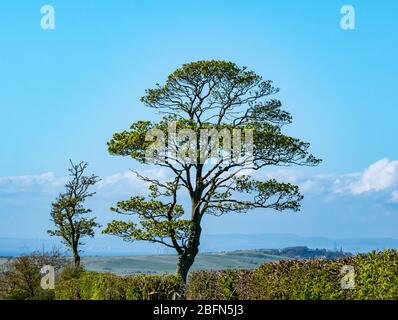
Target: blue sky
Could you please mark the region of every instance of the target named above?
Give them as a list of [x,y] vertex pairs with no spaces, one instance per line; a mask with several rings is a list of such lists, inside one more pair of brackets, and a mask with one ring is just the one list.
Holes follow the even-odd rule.
[[[396,89],[398,69],[398,26],[396,21],[397,1],[209,1],[74,1],[16,1],[2,2],[0,13],[0,79],[1,151],[0,164],[0,236],[14,237],[43,237],[50,224],[48,220],[50,202],[61,190],[69,158],[88,161],[91,169],[106,181],[90,204],[103,223],[116,217],[107,210],[116,201],[141,191],[126,170],[137,167],[131,160],[112,157],[107,154],[106,143],[113,133],[127,128],[134,120],[153,118],[152,110],[146,110],[139,101],[145,89],[164,81],[168,74],[186,62],[207,59],[229,60],[252,69],[281,88],[280,98],[295,120],[286,132],[312,142],[312,152],[325,160],[319,168],[293,168],[268,173],[299,184],[305,196],[301,213],[254,212],[249,214],[222,217],[222,230],[218,219],[210,217],[204,222],[207,233],[290,233],[339,237],[398,237],[398,156],[396,140],[396,121],[398,114]],[[340,26],[340,8],[345,4],[352,4],[356,11],[356,30],[342,30]],[[40,27],[40,9],[46,3],[55,7],[56,29],[44,31]]]

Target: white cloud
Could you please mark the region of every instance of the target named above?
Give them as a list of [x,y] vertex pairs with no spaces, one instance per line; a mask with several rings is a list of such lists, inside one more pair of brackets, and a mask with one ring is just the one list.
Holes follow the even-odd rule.
[[[0,176],[0,188],[4,188],[12,186],[22,188],[40,186],[56,187],[63,186],[67,181],[69,177],[58,177],[52,172],[45,172],[45,173],[34,175],[8,176]],[[97,184],[100,187],[111,185],[115,185],[121,183],[128,183],[136,186],[138,182],[142,182],[133,171],[126,171],[103,177],[101,177],[101,181]],[[142,175],[163,181],[169,178],[166,169],[161,169],[159,170],[147,170],[137,171]]]
[[303,178],[303,174],[300,173],[295,170],[287,169],[280,169],[276,170],[271,170],[265,174],[267,178],[279,180],[285,182],[296,183]]
[[[65,183],[68,181],[69,177],[66,176],[62,177],[57,176],[52,172],[45,172],[45,173],[34,175],[8,176],[0,177],[0,197],[21,197],[31,195],[42,195],[54,197],[59,193],[63,191]],[[118,196],[130,196],[136,194],[140,194],[144,195],[148,193],[147,183],[138,178],[134,172],[130,171],[125,171],[102,177],[100,182],[95,186],[98,193],[98,197],[106,198]],[[158,170],[154,169],[138,171],[142,175],[162,181],[166,181],[169,177],[165,168]]]
[[[132,171],[126,171],[124,172],[118,173],[108,176],[101,178],[101,180],[98,184],[98,188],[103,188],[108,186],[112,186],[120,184],[127,184],[131,186],[135,186],[136,188],[141,189],[143,185],[147,185]],[[163,168],[157,170],[155,169],[136,171],[142,176],[151,178],[156,179],[160,181],[166,181],[169,177],[167,170]]]
[[0,177],[0,192],[10,194],[15,193],[15,194],[23,192],[46,193],[48,191],[56,189],[64,185],[66,181],[66,177],[57,177],[54,173],[50,172],[45,173],[36,175],[7,176]]
[[301,180],[298,184],[302,193],[310,192],[315,193],[321,193],[329,191],[330,187],[332,184],[332,178],[328,176],[318,175],[311,178],[307,178],[302,181]]
[[1,177],[0,178],[0,186],[3,186],[12,184],[24,186],[30,186],[39,184],[40,185],[47,184],[56,185],[64,183],[64,179],[55,176],[53,172],[47,172],[42,174],[36,175],[9,176]]
[[398,184],[398,161],[392,161],[386,158],[378,161],[372,164],[366,169],[363,172],[358,179],[350,183],[349,187],[353,195],[358,195],[366,192],[373,191],[380,191],[392,188]]
[[[320,174],[311,176],[294,168],[287,168],[272,170],[271,168],[260,172],[255,172],[251,175],[256,179],[269,179],[273,178],[279,181],[288,182],[299,185],[301,190],[305,194],[345,195],[358,196],[364,194],[370,194],[377,193],[386,198],[386,202],[391,202],[398,203],[398,161],[384,158],[370,165],[361,172],[340,175]],[[28,192],[52,194],[52,193],[61,191],[68,177],[57,177],[53,172],[47,172],[42,174],[34,175],[12,176],[0,177],[0,193],[13,194]],[[135,173],[131,171],[125,171],[102,177],[96,188],[100,196],[143,194],[147,193],[147,184],[137,177]],[[138,170],[141,175],[156,179],[161,181],[165,181],[171,178],[170,173],[166,168],[154,169]]]
[[398,203],[398,191],[391,191],[398,187],[398,161],[384,158],[370,165],[361,172],[350,173],[341,175],[332,175],[316,176],[308,178],[301,182],[302,191],[313,192],[318,192],[321,190],[328,193],[341,194],[356,196],[366,194],[370,195],[375,194],[391,198],[387,201],[394,201]]
[[335,194],[357,196],[365,194],[373,194],[377,193],[382,196],[389,197],[390,202],[398,202],[398,161],[384,158],[370,165],[361,172],[357,172],[338,175],[324,174],[311,176],[298,171],[294,168],[282,169],[268,171],[261,174],[256,173],[256,178],[274,178],[280,181],[293,183],[299,185],[302,193],[325,194],[330,195]]
[[396,190],[395,190],[391,193],[391,197],[390,201],[394,203],[398,203],[398,191]]
[[136,175],[132,172],[130,171],[125,171],[127,172],[118,173],[102,178],[98,185],[99,188],[102,188],[106,186],[113,185],[123,182],[134,185],[134,184],[138,183],[138,179]]

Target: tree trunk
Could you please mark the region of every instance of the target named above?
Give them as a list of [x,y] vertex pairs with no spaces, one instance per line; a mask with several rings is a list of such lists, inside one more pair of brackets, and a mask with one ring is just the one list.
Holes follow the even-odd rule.
[[194,262],[194,257],[188,256],[184,254],[184,255],[179,256],[178,259],[176,273],[177,276],[181,277],[181,278],[185,284],[187,283],[187,279],[188,273],[190,269]]
[[80,268],[80,263],[81,259],[79,254],[78,251],[77,245],[75,246],[73,246],[73,252],[74,264],[76,268]]
[[[191,194],[192,210],[192,218],[193,228],[190,235],[188,240],[187,247],[183,252],[179,254],[178,259],[176,271],[177,276],[181,277],[186,285],[189,271],[195,260],[195,258],[199,251],[200,240],[201,230],[201,216],[199,208],[199,202],[201,198],[202,194],[201,192],[194,192]],[[197,178],[200,177],[200,173]]]
[[186,251],[179,255],[177,265],[176,274],[181,277],[185,284],[187,280],[188,273],[195,260],[195,258],[199,251],[200,240],[201,230],[200,221],[199,221],[191,235]]

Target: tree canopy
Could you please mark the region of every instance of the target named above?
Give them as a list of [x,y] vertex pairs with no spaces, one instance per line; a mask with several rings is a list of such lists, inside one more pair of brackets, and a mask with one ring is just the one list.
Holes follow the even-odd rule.
[[[299,211],[302,198],[298,186],[273,179],[261,180],[261,169],[270,166],[317,166],[321,161],[309,152],[309,143],[282,133],[283,126],[291,123],[293,117],[283,109],[280,100],[269,98],[279,92],[270,80],[265,80],[254,72],[226,61],[199,61],[186,64],[169,75],[164,85],[156,84],[155,88],[146,90],[146,95],[141,98],[142,103],[162,115],[160,121],[135,121],[128,130],[114,134],[108,145],[109,154],[129,157],[143,164],[153,165],[168,171],[170,179],[163,181],[137,173],[138,177],[150,187],[148,197],[136,196],[120,202],[112,210],[122,215],[137,215],[140,222],[113,220],[103,232],[122,237],[125,241],[143,240],[163,244],[176,250],[179,256],[177,271],[184,279],[198,252],[202,219],[205,214],[220,215],[227,213],[242,212],[257,208]],[[189,198],[190,204],[185,213],[181,200],[185,191]]]
[[70,160],[71,166],[68,170],[71,178],[69,182],[65,186],[65,192],[60,194],[52,204],[51,215],[51,219],[57,229],[52,230],[48,230],[48,235],[61,237],[66,246],[72,250],[75,264],[78,268],[80,264],[79,246],[83,244],[81,240],[84,237],[94,237],[94,228],[100,227],[95,218],[90,218],[86,216],[92,210],[83,206],[87,199],[95,194],[95,192],[90,192],[89,188],[94,185],[99,181],[98,177],[94,175],[85,175],[88,164],[82,161],[78,164],[74,164]]

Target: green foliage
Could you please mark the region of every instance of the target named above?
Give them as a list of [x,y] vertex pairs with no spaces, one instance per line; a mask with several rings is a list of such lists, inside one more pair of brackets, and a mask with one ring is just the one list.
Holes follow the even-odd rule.
[[232,269],[233,270],[210,271],[202,271],[192,272],[189,281],[189,285],[187,289],[187,298],[195,300],[233,300],[241,298],[243,295],[242,293],[250,276],[252,271],[248,270]]
[[146,275],[130,276],[123,277],[105,273],[84,272],[77,278],[68,279],[57,282],[55,290],[55,298],[59,300],[151,300],[172,299],[174,293],[181,290],[182,283],[177,277],[169,275],[161,276],[150,276]]
[[89,218],[84,216],[92,211],[84,207],[84,204],[87,199],[93,196],[96,192],[89,192],[88,189],[99,181],[97,176],[93,175],[86,176],[85,174],[88,164],[83,162],[76,165],[70,160],[71,166],[68,170],[70,174],[71,180],[65,186],[66,191],[60,194],[52,204],[52,208],[50,214],[56,229],[47,231],[50,236],[56,236],[61,237],[66,246],[72,249],[76,266],[80,266],[79,245],[84,244],[80,241],[84,237],[94,237],[94,228],[100,227],[95,218]]
[[[130,129],[115,134],[108,143],[108,150],[111,155],[128,156],[141,163],[159,166],[167,169],[172,178],[165,182],[155,178],[138,175],[140,179],[149,184],[150,199],[135,197],[118,203],[115,212],[126,215],[138,215],[138,223],[130,221],[112,221],[103,232],[121,237],[126,241],[141,240],[158,243],[175,249],[179,257],[177,271],[184,280],[198,253],[202,230],[201,223],[204,214],[221,215],[226,213],[243,212],[256,208],[299,211],[302,197],[297,186],[272,180],[257,181],[241,175],[246,170],[259,170],[265,166],[284,165],[299,165],[314,166],[322,162],[309,152],[309,143],[282,133],[282,126],[291,123],[291,115],[282,109],[281,101],[268,98],[280,91],[269,81],[252,71],[231,62],[210,60],[188,63],[171,73],[164,84],[147,90],[141,100],[144,105],[157,111],[163,116],[158,122],[138,121],[130,125]],[[189,220],[184,220],[180,197],[184,190],[190,199]],[[204,138],[202,132],[207,132]]]
[[[210,271],[193,272],[190,277],[189,286],[187,293],[188,298],[210,300],[214,299],[285,300],[330,300],[361,299],[398,299],[398,251],[391,250],[380,252],[374,252],[353,257],[330,260],[319,259],[311,260],[290,260],[268,263],[252,271],[237,270],[219,271],[214,272]],[[343,289],[340,284],[344,275],[340,273],[344,265],[353,266],[355,271],[355,287],[351,289]]]
[[220,279],[221,277],[222,271],[197,271],[191,273],[189,279],[189,284],[187,288],[187,295],[188,299],[195,300],[221,300],[226,298],[223,293],[223,290]]
[[136,276],[128,277],[127,278],[126,300],[169,300],[173,298],[173,294],[180,292],[183,286],[181,279],[175,276],[169,275],[160,276],[150,275],[152,276],[144,275],[140,275]]
[[[319,259],[309,260],[284,260],[265,264],[254,270],[199,271],[191,273],[189,284],[186,288],[180,278],[170,275],[142,275],[121,277],[113,274],[88,272],[70,265],[65,265],[65,260],[57,253],[36,253],[11,260],[7,265],[0,278],[0,298],[14,300],[38,300],[48,299],[71,300],[153,300],[172,299],[174,293],[181,293],[186,289],[185,294],[188,299],[213,300],[251,299],[256,300],[310,300],[385,299],[398,300],[398,250],[386,250],[381,252],[375,252],[332,260]],[[45,264],[52,265],[63,272],[57,273],[55,290],[43,290],[40,286],[40,267]],[[351,289],[341,289],[342,269],[346,264],[355,268],[355,287]]]
[[342,266],[351,261],[335,260],[327,260],[317,259],[308,261],[301,260],[293,261],[280,261],[280,263],[275,263],[265,264],[253,272],[248,287],[248,299],[304,299],[308,300],[327,299],[344,299],[344,291],[340,285],[340,271]]
[[[113,274],[88,272],[71,267],[64,268],[57,278],[55,290],[55,296],[52,292],[41,290],[38,286],[37,269],[34,264],[27,264],[25,258],[15,263],[15,269],[25,271],[24,275],[35,275],[36,290],[32,293],[28,290],[29,286],[22,279],[21,275],[16,276],[15,270],[12,276],[8,276],[7,296],[2,299],[47,299],[72,300],[153,300],[172,299],[174,293],[184,293],[187,299],[206,300],[231,300],[235,299],[264,300],[337,300],[360,299],[398,299],[398,251],[392,250],[388,250],[381,252],[376,252],[333,260],[318,259],[310,260],[286,260],[264,264],[259,268],[252,270],[199,271],[191,273],[188,286],[185,287],[180,278],[170,275],[156,275],[118,276]],[[343,289],[340,284],[344,275],[340,272],[345,264],[354,267],[355,273],[355,287],[351,289]],[[33,266],[35,273],[31,272]]]
[[168,238],[172,232],[176,241],[185,239],[191,227],[191,223],[189,220],[181,219],[184,211],[181,205],[173,204],[166,204],[156,199],[156,191],[153,187],[153,194],[150,200],[145,200],[145,197],[136,196],[132,197],[128,200],[118,202],[116,208],[111,208],[111,210],[122,214],[137,214],[140,219],[140,225],[130,222],[112,220],[103,231],[103,233],[115,235],[121,237],[126,241],[131,241],[140,240],[157,242],[157,239],[161,239]]
[[76,279],[80,277],[85,271],[85,269],[81,266],[76,266],[73,264],[69,263],[63,267],[61,271],[58,275],[57,277],[57,281],[66,281],[72,279]]
[[352,294],[353,299],[390,299],[394,300],[398,299],[398,251],[394,250],[385,250],[382,252],[372,252],[368,254],[355,256],[354,261],[354,267],[356,270],[356,274],[355,281],[357,285]]
[[29,255],[17,257],[8,261],[0,277],[0,298],[7,300],[50,300],[54,298],[54,290],[49,289],[49,290],[42,289],[41,284],[42,276],[40,272],[41,268],[45,265],[49,265],[54,267],[55,271],[59,270],[66,264],[65,260],[57,250],[54,250],[50,252],[34,252]]
[[77,300],[81,299],[80,292],[79,279],[77,278],[73,278],[66,280],[57,282],[55,285],[54,295],[54,299],[59,300]]

